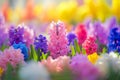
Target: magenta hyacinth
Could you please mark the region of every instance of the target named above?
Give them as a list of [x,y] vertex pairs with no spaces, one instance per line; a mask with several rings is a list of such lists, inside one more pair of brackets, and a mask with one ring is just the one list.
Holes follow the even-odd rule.
[[22,63],[24,63],[24,55],[22,54],[20,49],[17,49],[17,50],[12,47],[8,48],[10,49],[5,49],[4,52],[3,51],[0,55],[0,67],[4,69],[5,71],[7,67],[8,62],[9,63],[14,67],[18,66],[17,65],[17,64]]
[[94,36],[88,36],[88,37],[82,45],[82,47],[86,50],[86,54],[88,54],[88,55],[93,53],[96,52],[97,52],[97,48],[98,48],[97,44],[95,43],[96,39]]
[[68,42],[66,35],[66,31],[65,26],[63,22],[58,21],[57,23],[53,22],[52,22],[50,26],[49,33],[50,38],[48,44],[48,48],[51,53],[49,54],[54,58],[58,58],[56,57],[67,55],[68,51],[69,51]]
[[80,54],[81,55],[77,54],[76,56],[72,57],[70,64],[70,68],[73,72],[73,73],[75,76],[75,80],[98,80],[99,74],[99,70],[90,62],[89,61],[87,57],[87,56]]
[[80,45],[84,42],[87,37],[87,32],[84,24],[80,24],[76,27],[75,31],[78,39],[79,46]]

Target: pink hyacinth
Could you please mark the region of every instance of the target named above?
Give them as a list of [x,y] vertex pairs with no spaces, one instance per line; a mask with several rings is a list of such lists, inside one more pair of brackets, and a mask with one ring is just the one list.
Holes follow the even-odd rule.
[[8,48],[10,49],[5,49],[3,53],[0,54],[0,67],[4,69],[5,71],[8,63],[9,63],[14,67],[18,66],[17,65],[17,64],[22,63],[24,63],[24,55],[22,54],[20,49],[17,49],[17,50],[12,47]]
[[68,42],[66,36],[66,32],[64,23],[59,21],[56,23],[52,22],[50,26],[49,33],[50,38],[48,44],[48,48],[51,53],[49,54],[54,58],[58,58],[56,57],[67,55],[67,54],[69,50],[68,45],[67,46]]
[[95,43],[96,39],[94,36],[88,36],[88,37],[82,45],[82,46],[86,51],[86,52],[88,55],[93,53],[96,52],[97,52],[97,48],[98,48],[97,44]]
[[43,60],[41,63],[46,66],[47,69],[51,72],[59,72],[63,71],[64,67],[67,66],[68,66],[70,59],[70,57],[66,56],[61,56],[55,59],[53,59],[50,55],[50,58],[49,56],[47,60]]
[[86,25],[80,24],[79,24],[75,30],[78,40],[79,45],[80,45],[84,42],[87,37],[87,32],[85,26]]
[[34,33],[33,29],[31,29],[27,26],[23,24],[19,24],[21,25],[17,25],[24,28],[24,32],[23,37],[24,41],[28,47],[32,44],[34,43]]

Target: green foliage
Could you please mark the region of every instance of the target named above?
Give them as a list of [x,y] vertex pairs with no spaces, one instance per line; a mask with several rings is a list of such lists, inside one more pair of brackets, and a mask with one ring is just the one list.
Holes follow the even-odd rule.
[[0,48],[1,51],[5,51],[3,50],[9,47],[5,45],[4,46],[3,44]]
[[18,72],[19,68],[20,67],[14,68],[9,64],[7,66],[7,70],[6,71],[2,77],[2,80],[19,80]]
[[75,50],[76,52],[80,53],[80,48],[78,43],[77,40],[74,40]]
[[59,72],[57,72],[51,73],[51,80],[73,80],[73,75],[71,71],[67,68],[66,67],[63,71]]
[[34,45],[31,45],[30,50],[30,60],[38,61],[38,56],[34,47],[32,46]]
[[82,49],[82,53],[85,54],[86,54],[86,50],[83,48]]
[[73,45],[70,45],[71,51],[71,55],[74,56],[75,56],[76,53]]

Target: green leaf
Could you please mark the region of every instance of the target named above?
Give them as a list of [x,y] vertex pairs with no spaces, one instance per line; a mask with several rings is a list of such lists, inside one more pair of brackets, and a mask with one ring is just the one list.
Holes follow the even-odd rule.
[[19,77],[17,73],[18,73],[18,70],[13,68],[11,64],[8,64],[7,67],[7,69],[4,75],[2,80],[19,80]]
[[74,43],[76,52],[80,53],[80,48],[78,43],[77,40],[74,40]]
[[105,46],[102,50],[102,52],[103,54],[107,52],[107,48]]
[[70,45],[72,56],[75,56],[75,50],[73,45]]
[[83,48],[82,49],[82,53],[85,54],[86,54],[86,50]]
[[46,59],[46,55],[42,52],[42,58],[45,60]]
[[5,45],[1,45],[3,46],[0,48],[1,51],[5,51],[3,50],[9,47]]
[[36,53],[35,49],[31,44],[31,57],[33,60],[38,61],[38,55]]
[[36,51],[38,52],[36,53],[38,57],[38,61],[42,60],[42,56],[40,56],[41,50],[40,49]]

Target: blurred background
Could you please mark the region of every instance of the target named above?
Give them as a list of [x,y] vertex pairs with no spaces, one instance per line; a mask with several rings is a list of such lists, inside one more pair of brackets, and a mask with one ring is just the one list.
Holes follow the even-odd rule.
[[5,18],[6,23],[15,24],[19,24],[24,22],[25,23],[43,26],[43,28],[47,25],[52,21],[56,21],[60,20],[65,22],[64,23],[68,26],[68,30],[71,30],[71,27],[69,26],[73,26],[77,24],[85,21],[90,19],[93,21],[98,20],[102,22],[104,22],[109,18],[114,16],[115,18],[116,16],[118,23],[120,20],[120,0],[0,0],[0,10],[1,14],[3,14]]
[[58,20],[59,19],[65,21],[66,23],[75,24],[79,22],[81,22],[85,19],[89,17],[95,19],[99,19],[101,21],[106,21],[104,20],[112,15],[117,17],[118,19],[120,10],[119,12],[120,1],[118,0],[0,0],[0,4],[1,12],[4,15],[7,22],[19,23],[25,21],[37,21],[38,23],[43,22],[49,22],[54,20]]

